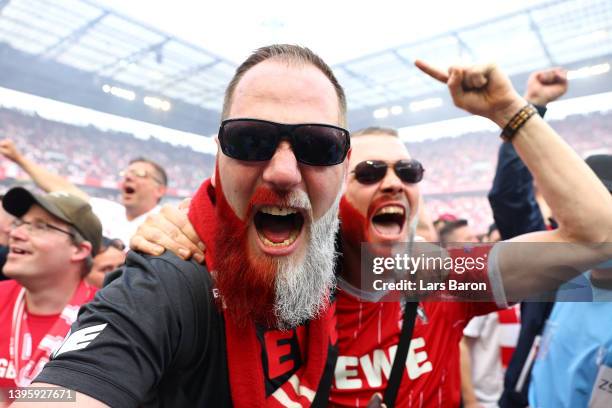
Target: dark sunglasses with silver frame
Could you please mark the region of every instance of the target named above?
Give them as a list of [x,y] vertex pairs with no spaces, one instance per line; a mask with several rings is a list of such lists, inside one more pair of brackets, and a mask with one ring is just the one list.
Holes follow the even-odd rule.
[[373,184],[378,182],[384,178],[387,172],[388,167],[392,167],[400,180],[405,183],[415,184],[421,181],[425,170],[420,162],[414,159],[409,160],[399,160],[392,165],[380,160],[368,160],[358,163],[352,172],[356,180],[362,184]]
[[237,160],[253,162],[266,161],[272,159],[282,139],[288,141],[298,162],[313,166],[329,166],[342,163],[345,159],[350,147],[350,136],[348,130],[333,125],[312,123],[296,124],[283,124],[264,120],[243,118],[245,119],[225,119],[221,124],[218,136],[221,149],[225,155]]

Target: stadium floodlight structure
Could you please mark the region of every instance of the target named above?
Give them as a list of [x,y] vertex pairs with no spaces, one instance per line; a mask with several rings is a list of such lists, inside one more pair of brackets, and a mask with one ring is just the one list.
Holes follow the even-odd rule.
[[[612,63],[612,0],[556,0],[529,7],[525,9],[465,27],[432,36],[363,56],[335,65],[334,70],[347,95],[350,122],[353,127],[369,126],[374,118],[390,126],[401,126],[441,119],[448,115],[453,106],[443,85],[422,74],[414,65],[414,60],[418,58],[442,67],[458,64],[496,62],[514,79],[517,86],[522,86],[527,73],[548,67],[559,66],[576,69],[587,66],[599,66],[600,71],[605,71],[605,63]],[[403,115],[384,115],[392,106],[404,106]],[[434,101],[430,116],[422,108],[428,104],[421,101]],[[612,90],[612,80],[609,89],[601,90]]]
[[129,88],[147,91],[142,95],[135,95],[141,103],[146,95],[155,95],[167,102],[177,100],[207,109],[218,111],[222,102],[224,90],[236,67],[235,63],[213,53],[87,0],[64,0],[60,1],[40,0],[0,0],[0,42],[8,43],[12,48],[37,56],[40,61],[54,61],[93,74],[100,79],[100,92],[104,83],[119,88]]
[[[22,83],[29,74],[33,79],[29,85],[12,88],[25,92],[51,86],[55,80],[45,64],[53,63],[89,74],[79,83],[72,73],[63,75],[71,80],[41,96],[54,98],[59,95],[68,103],[79,101],[91,108],[204,135],[216,132],[225,88],[238,65],[233,61],[87,0],[0,0],[0,82],[0,86]],[[378,124],[399,127],[450,118],[462,114],[454,108],[443,85],[432,80],[413,67],[414,58],[420,58],[442,67],[452,64],[495,61],[510,75],[520,89],[530,71],[558,65],[572,69],[572,78],[583,78],[584,86],[572,83],[568,96],[580,96],[612,89],[612,73],[603,69],[612,62],[612,0],[552,0],[482,22],[417,40],[334,65],[334,71],[346,91],[349,108],[349,123],[355,128]],[[106,97],[110,94],[118,101],[93,100],[91,92],[69,98],[67,92],[78,93],[86,78],[95,92]],[[18,57],[13,51],[34,57],[13,64],[12,71],[5,68]],[[131,101],[114,97],[121,90],[135,92]],[[589,78],[600,78],[598,83],[586,84]],[[39,63],[38,73],[31,66]]]

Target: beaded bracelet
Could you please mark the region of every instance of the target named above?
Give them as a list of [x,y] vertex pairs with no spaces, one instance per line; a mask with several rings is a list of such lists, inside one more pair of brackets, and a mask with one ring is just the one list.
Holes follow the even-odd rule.
[[518,131],[527,121],[530,118],[534,115],[537,114],[537,110],[532,104],[528,104],[519,110],[512,118],[504,128],[500,136],[505,141],[511,141],[514,137]]

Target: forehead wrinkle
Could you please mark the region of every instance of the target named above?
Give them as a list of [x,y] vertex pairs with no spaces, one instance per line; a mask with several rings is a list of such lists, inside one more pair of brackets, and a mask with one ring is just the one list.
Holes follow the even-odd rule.
[[[258,119],[265,119],[274,121],[274,117],[289,118],[295,116],[314,117],[309,120],[293,120],[292,123],[304,123],[309,122],[339,124],[340,113],[337,95],[331,82],[319,69],[310,64],[295,66],[276,61],[265,61],[248,70],[238,83],[232,97],[232,102],[228,114],[228,118],[247,117],[255,104],[261,105],[255,111],[259,115]],[[308,107],[305,113],[303,107]]]

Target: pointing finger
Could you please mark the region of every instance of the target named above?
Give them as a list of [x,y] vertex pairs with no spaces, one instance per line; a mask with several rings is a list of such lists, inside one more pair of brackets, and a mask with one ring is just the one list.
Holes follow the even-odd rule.
[[449,75],[443,71],[440,70],[428,64],[421,60],[415,60],[415,65],[423,72],[435,79],[443,83],[447,83],[449,79]]

